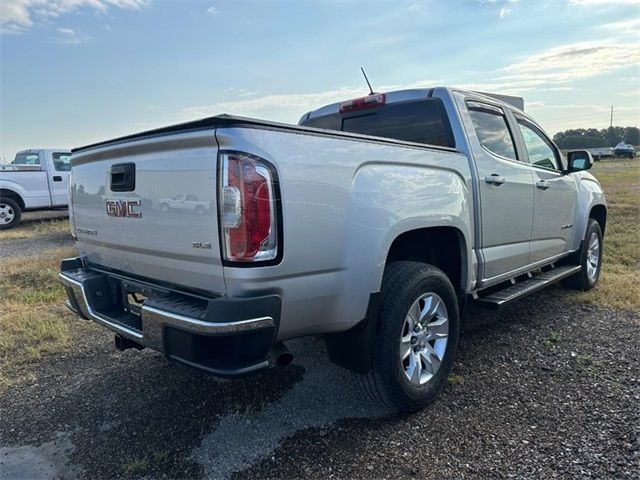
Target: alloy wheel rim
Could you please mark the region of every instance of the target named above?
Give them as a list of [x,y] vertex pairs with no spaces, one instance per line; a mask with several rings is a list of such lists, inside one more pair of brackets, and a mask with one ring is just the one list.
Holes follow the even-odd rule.
[[599,265],[600,257],[600,242],[596,232],[592,232],[589,240],[586,260],[587,274],[591,281],[595,280],[598,274]]
[[403,325],[400,341],[400,360],[404,375],[409,382],[416,386],[422,386],[431,380],[436,374],[440,367],[443,360],[448,342],[449,330],[449,322],[447,308],[441,297],[434,293],[429,292],[422,295],[415,300],[408,312]]
[[12,207],[6,204],[0,204],[0,224],[8,224],[12,222],[15,217],[15,213]]

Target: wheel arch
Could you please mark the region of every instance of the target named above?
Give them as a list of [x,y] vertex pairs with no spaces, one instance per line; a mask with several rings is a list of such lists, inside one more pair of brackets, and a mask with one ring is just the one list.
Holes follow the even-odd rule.
[[442,270],[449,278],[457,294],[463,297],[469,286],[470,239],[461,229],[448,223],[448,225],[420,226],[397,232],[388,241],[380,267],[380,275],[376,282],[377,288],[369,297],[365,318],[354,326],[344,332],[324,334],[330,360],[339,366],[358,373],[366,373],[371,368],[373,341],[377,327],[377,319],[382,298],[380,291],[382,280],[386,266],[395,261],[412,261],[430,264]]
[[25,209],[25,203],[21,195],[17,192],[13,190],[5,188],[0,188],[0,197],[10,198],[14,200],[24,212]]
[[448,276],[456,291],[463,292],[467,290],[469,273],[467,243],[464,233],[459,229],[453,226],[433,226],[409,230],[397,235],[391,243],[386,256],[385,267],[393,261],[413,261],[430,264],[440,269]]
[[601,204],[597,204],[592,207],[589,213],[589,217],[597,221],[600,227],[604,236],[606,226],[607,216],[607,209],[605,205]]

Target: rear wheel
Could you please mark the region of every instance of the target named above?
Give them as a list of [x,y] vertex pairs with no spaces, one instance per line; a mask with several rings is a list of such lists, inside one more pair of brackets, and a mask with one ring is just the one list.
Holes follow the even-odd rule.
[[372,370],[361,378],[363,387],[367,395],[390,409],[407,412],[419,410],[434,400],[442,388],[451,369],[457,348],[459,331],[459,312],[455,291],[446,275],[436,267],[416,262],[402,262],[390,263],[385,273],[382,288],[382,303],[378,319],[378,329],[375,340]]
[[585,291],[592,289],[598,282],[602,262],[603,246],[603,239],[601,227],[596,220],[590,219],[588,225],[586,234],[580,250],[574,256],[574,263],[578,264],[582,267],[580,271],[563,282],[566,287],[573,289]]
[[22,210],[19,205],[11,198],[2,197],[0,200],[0,230],[10,229],[15,227],[20,223]]

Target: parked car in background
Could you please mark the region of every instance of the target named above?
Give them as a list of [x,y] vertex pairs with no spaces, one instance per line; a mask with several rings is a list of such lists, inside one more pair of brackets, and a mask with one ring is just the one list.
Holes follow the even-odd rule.
[[[222,115],[73,149],[71,227],[77,237],[78,257],[62,261],[60,276],[72,311],[115,332],[117,349],[151,347],[169,358],[217,375],[233,376],[292,361],[283,341],[307,335],[324,335],[330,360],[359,374],[359,382],[370,396],[387,407],[404,411],[417,410],[433,400],[446,382],[457,350],[461,313],[468,301],[496,310],[562,279],[570,287],[588,291],[598,282],[607,214],[606,200],[598,181],[587,170],[593,165],[589,151],[571,151],[566,158],[534,119],[513,105],[486,95],[442,87],[375,94],[325,106],[302,116],[298,126]],[[212,205],[217,215],[198,216],[193,210],[173,214],[157,208],[158,200],[169,195],[192,194]]]
[[22,212],[36,210],[62,209],[68,207],[70,161],[71,151],[64,149],[31,149],[18,152],[12,162],[7,165],[0,165],[0,229],[11,229],[20,223]]
[[599,148],[590,148],[584,149],[588,151],[589,151],[595,160],[599,160],[606,157],[610,157],[614,156],[614,149],[611,147],[603,147]]
[[621,140],[614,148],[614,155],[621,156],[631,158],[635,158],[635,150],[633,145],[627,144]]
[[209,211],[212,203],[208,201],[200,201],[196,195],[192,194],[177,194],[167,198],[163,198],[159,200],[159,208],[164,212],[168,212],[172,210],[181,210],[192,211],[200,215],[202,215]]

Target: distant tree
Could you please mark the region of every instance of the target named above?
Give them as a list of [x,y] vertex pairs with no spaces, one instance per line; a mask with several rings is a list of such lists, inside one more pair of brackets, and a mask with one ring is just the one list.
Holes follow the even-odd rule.
[[625,142],[636,146],[640,145],[640,128],[636,127],[626,127],[624,130],[624,138]]
[[569,129],[555,134],[553,138],[558,147],[562,149],[570,149],[591,148],[612,147],[621,141],[635,145],[640,145],[640,130],[636,127],[622,127],[616,126],[598,130],[594,128],[582,129]]

